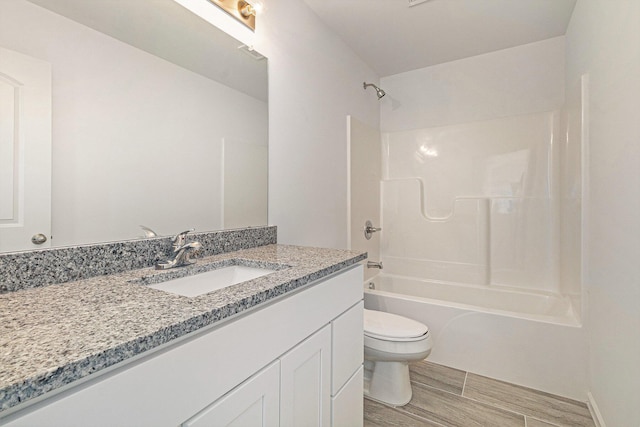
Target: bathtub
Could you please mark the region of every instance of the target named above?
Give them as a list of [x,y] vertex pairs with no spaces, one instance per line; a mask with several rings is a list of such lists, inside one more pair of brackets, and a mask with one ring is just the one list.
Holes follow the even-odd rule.
[[[572,326],[581,326],[573,308],[571,300],[567,297],[555,294],[524,292],[511,289],[477,286],[429,281],[393,275],[380,274],[366,283],[366,290],[373,294],[420,300],[426,303],[435,303],[446,306],[490,313],[506,316],[514,316],[539,321]],[[369,289],[372,282],[375,289]]]
[[526,292],[499,288],[471,286],[460,284],[434,282],[382,273],[364,283],[365,307],[402,315],[422,322],[428,326],[434,340],[434,347],[428,359],[433,362],[582,401],[587,401],[587,354],[585,334],[570,298],[558,295]]

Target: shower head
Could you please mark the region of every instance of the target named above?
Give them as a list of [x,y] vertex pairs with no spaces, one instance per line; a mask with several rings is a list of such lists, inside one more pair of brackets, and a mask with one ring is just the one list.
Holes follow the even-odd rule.
[[381,89],[374,84],[369,84],[365,82],[363,84],[363,89],[364,87],[365,91],[368,86],[373,86],[371,87],[375,88],[378,99],[380,99],[386,95],[385,91]]

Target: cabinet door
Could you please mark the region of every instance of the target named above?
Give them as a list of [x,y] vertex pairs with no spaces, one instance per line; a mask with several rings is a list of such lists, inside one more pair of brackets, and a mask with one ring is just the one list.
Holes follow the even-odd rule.
[[334,396],[363,364],[364,358],[364,321],[363,302],[361,301],[332,321],[332,396]]
[[325,426],[330,426],[331,402],[330,388],[331,384],[331,326],[327,325],[285,354],[281,359],[281,426],[288,427]]
[[181,425],[185,427],[222,426],[233,427],[266,427],[279,425],[279,362],[276,361],[238,386],[227,394]]
[[361,427],[363,424],[363,367],[361,366],[356,372],[348,381],[332,400],[332,427]]

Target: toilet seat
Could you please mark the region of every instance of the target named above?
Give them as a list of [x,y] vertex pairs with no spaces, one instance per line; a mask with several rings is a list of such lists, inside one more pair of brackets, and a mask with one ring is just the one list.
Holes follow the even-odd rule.
[[410,342],[423,340],[429,331],[427,326],[417,321],[393,314],[379,311],[364,309],[364,336],[380,340],[398,342]]

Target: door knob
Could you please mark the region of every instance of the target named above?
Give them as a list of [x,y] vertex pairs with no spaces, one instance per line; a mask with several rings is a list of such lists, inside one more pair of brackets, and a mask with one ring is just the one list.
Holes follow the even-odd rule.
[[47,239],[46,235],[39,233],[32,236],[31,240],[33,244],[40,245],[46,242],[48,240]]

